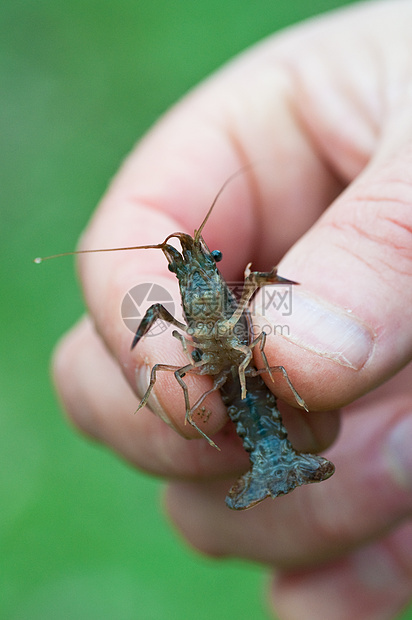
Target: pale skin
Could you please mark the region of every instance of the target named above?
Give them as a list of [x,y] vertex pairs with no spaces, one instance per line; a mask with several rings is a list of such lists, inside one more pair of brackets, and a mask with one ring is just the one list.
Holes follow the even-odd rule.
[[[340,338],[348,319],[355,325],[355,336],[337,347],[348,347],[350,364],[334,358],[336,344],[320,325],[327,352],[313,349],[310,333],[307,345],[268,335],[264,349],[270,365],[282,364],[312,413],[298,411],[291,391],[279,372],[267,385],[288,404],[285,416],[293,443],[301,450],[325,450],[336,466],[336,474],[327,482],[303,488],[238,515],[225,507],[224,498],[232,480],[247,467],[247,457],[230,426],[218,393],[211,394],[206,403],[211,414],[201,427],[221,447],[220,453],[196,435],[196,430],[186,424],[182,392],[172,373],[160,373],[147,408],[132,416],[148,382],[148,371],[155,363],[188,364],[180,342],[169,333],[142,340],[131,353],[132,336],[118,317],[123,294],[139,282],[158,282],[172,291],[179,306],[176,280],[160,251],[148,250],[82,256],[80,271],[90,314],[61,341],[55,357],[55,376],[59,393],[72,421],[85,433],[105,443],[141,469],[161,475],[169,481],[164,505],[171,519],[192,545],[211,556],[237,556],[267,564],[273,573],[270,594],[271,606],[281,619],[391,619],[412,597],[412,461],[407,446],[412,444],[412,327],[412,1],[392,1],[380,4],[367,3],[287,31],[244,53],[180,102],[136,147],[110,186],[82,240],[81,248],[95,248],[159,243],[174,230],[194,233],[224,180],[247,162],[259,162],[252,172],[238,178],[226,189],[202,234],[211,249],[223,250],[222,272],[228,280],[240,280],[247,263],[266,271],[279,262],[279,275],[300,282],[303,293],[344,320],[331,323]],[[212,385],[207,377],[186,377],[192,403]],[[299,326],[312,325],[312,318],[302,315]],[[135,372],[144,369],[137,385]]]

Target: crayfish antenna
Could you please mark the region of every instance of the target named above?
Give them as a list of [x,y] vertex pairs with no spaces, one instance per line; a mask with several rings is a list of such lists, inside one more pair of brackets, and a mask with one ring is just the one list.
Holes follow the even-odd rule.
[[80,250],[68,252],[61,253],[44,257],[38,257],[33,260],[34,263],[39,264],[44,261],[65,256],[84,254],[91,253],[108,252],[123,251],[143,249],[163,249],[164,243],[160,244],[150,245],[135,246],[125,247],[112,248],[94,249]]
[[232,182],[232,180],[249,170],[255,166],[255,164],[249,163],[239,169],[227,178],[213,200],[211,205],[208,210],[205,217],[202,222],[199,228],[194,231],[194,241],[198,242],[201,236],[201,233],[211,214],[218,200],[227,186]]

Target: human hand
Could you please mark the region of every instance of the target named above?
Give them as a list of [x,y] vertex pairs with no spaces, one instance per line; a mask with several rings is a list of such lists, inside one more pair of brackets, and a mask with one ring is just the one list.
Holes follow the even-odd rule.
[[[86,433],[106,443],[139,467],[170,479],[166,509],[191,544],[211,555],[244,557],[273,567],[272,604],[280,618],[389,618],[407,602],[412,592],[412,460],[411,375],[412,242],[411,54],[412,2],[394,1],[363,5],[316,20],[270,39],[241,56],[183,100],[146,137],[128,159],[108,191],[82,241],[82,247],[93,248],[159,243],[170,233],[183,230],[191,233],[198,227],[216,191],[231,174],[247,162],[258,162],[255,169],[227,186],[203,233],[209,247],[223,250],[222,272],[228,281],[239,281],[246,263],[267,271],[280,260],[279,274],[302,283],[294,289],[290,337],[268,335],[265,350],[270,364],[283,364],[313,413],[292,412],[293,397],[280,377],[275,376],[274,392],[288,404],[285,414],[294,446],[311,451],[325,449],[337,438],[339,408],[343,408],[341,434],[327,456],[336,464],[336,473],[329,481],[304,488],[240,514],[229,511],[223,502],[231,479],[247,468],[247,456],[234,436],[217,393],[207,403],[213,413],[204,428],[222,449],[219,454],[203,440],[187,442],[182,436],[196,438],[196,431],[185,424],[182,391],[171,374],[160,374],[150,404],[157,418],[147,408],[134,417],[137,399],[130,388],[142,395],[148,382],[147,370],[158,362],[183,365],[187,360],[170,332],[142,340],[131,354],[132,335],[121,322],[119,310],[124,293],[139,282],[155,282],[177,292],[175,277],[167,271],[164,256],[155,249],[84,256],[79,264],[90,315],[64,339],[55,358],[55,373],[59,392],[72,420]],[[192,403],[210,384],[208,377],[187,377]]]

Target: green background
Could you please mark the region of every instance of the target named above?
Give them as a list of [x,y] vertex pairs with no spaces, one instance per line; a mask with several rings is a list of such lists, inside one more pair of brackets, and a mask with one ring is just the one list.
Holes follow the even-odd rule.
[[30,262],[33,257],[74,248],[78,236],[125,154],[161,113],[192,86],[240,50],[277,29],[348,2],[336,0],[255,0],[249,3],[232,0],[179,1],[93,0],[0,0],[1,161],[1,252],[0,485],[0,617],[9,620],[80,619],[95,620],[140,620],[269,618],[263,592],[265,573],[261,568],[234,561],[216,562],[195,554],[178,539],[164,518],[159,505],[159,482],[132,470],[104,448],[89,443],[74,433],[61,416],[49,379],[49,358],[55,342],[84,310],[73,272],[73,260],[63,260],[38,268]]

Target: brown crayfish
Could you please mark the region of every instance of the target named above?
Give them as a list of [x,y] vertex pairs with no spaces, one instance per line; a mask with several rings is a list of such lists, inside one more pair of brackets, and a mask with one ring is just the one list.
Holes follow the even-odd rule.
[[[230,509],[240,510],[254,506],[268,496],[275,497],[288,493],[299,485],[326,480],[334,473],[334,465],[322,456],[297,452],[289,442],[274,395],[260,376],[264,373],[282,372],[298,404],[307,410],[305,403],[295,390],[283,366],[270,367],[264,352],[266,334],[262,332],[257,338],[251,336],[251,318],[247,307],[255,292],[262,286],[281,283],[296,284],[277,275],[276,266],[269,272],[252,272],[247,265],[243,290],[239,300],[235,298],[216,266],[222,257],[220,251],[209,251],[201,233],[222,191],[235,175],[231,176],[221,188],[202,223],[193,236],[180,232],[172,233],[160,244],[118,249],[161,249],[166,257],[169,269],[178,279],[186,324],[176,320],[162,304],[156,303],[148,309],[138,328],[132,344],[133,349],[159,318],[178,328],[182,332],[172,331],[190,357],[190,362],[181,368],[165,364],[156,364],[151,371],[150,383],[138,409],[146,405],[158,371],[172,371],[183,390],[186,409],[186,419],[213,447],[218,447],[197,425],[192,416],[210,393],[219,390],[228,412],[250,458],[250,469],[230,488],[225,502]],[[189,373],[213,376],[213,386],[191,406],[184,376]],[[263,369],[257,369],[253,362],[253,350],[258,345],[265,365]],[[180,252],[168,241],[173,238],[179,239],[181,248]],[[113,251],[117,249],[82,250],[76,253]]]

